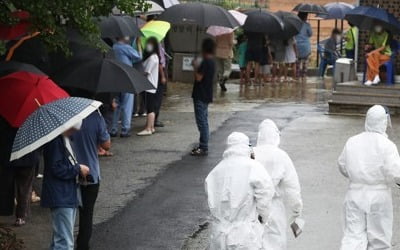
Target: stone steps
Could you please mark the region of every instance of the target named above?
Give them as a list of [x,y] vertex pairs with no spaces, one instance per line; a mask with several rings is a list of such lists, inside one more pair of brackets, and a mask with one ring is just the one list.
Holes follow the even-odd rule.
[[389,107],[392,114],[400,114],[400,89],[397,85],[391,86],[372,86],[370,87],[361,85],[359,82],[350,82],[348,83],[338,84],[332,94],[331,100],[328,102],[329,106],[329,113],[340,114],[365,114],[368,108],[376,104],[380,104]]

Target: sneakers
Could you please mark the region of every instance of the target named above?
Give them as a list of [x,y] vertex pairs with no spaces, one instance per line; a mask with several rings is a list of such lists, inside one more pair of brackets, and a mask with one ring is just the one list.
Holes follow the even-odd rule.
[[372,81],[369,80],[365,82],[364,85],[369,86],[371,86],[373,84]]
[[22,218],[17,218],[15,224],[15,226],[20,227],[26,224],[26,221]]
[[109,135],[110,133],[110,137],[114,138],[117,137],[117,133],[111,133],[110,131]]
[[153,132],[152,131],[144,130],[136,134],[139,136],[149,136],[153,134]]
[[379,75],[376,75],[373,81],[372,82],[373,85],[375,85],[379,84],[381,80],[380,79]]
[[41,198],[37,195],[35,191],[32,191],[31,200],[32,203],[37,203],[41,201]]
[[222,93],[223,92],[227,92],[227,87],[226,89],[225,83],[221,83],[219,84],[221,88]]
[[208,151],[200,148],[196,148],[192,150],[191,153],[192,156],[206,156],[208,155]]

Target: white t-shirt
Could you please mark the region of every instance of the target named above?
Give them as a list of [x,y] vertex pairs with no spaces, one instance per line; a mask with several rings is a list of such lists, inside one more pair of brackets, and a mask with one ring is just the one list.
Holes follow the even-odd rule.
[[155,94],[158,86],[159,74],[159,59],[157,55],[155,54],[154,54],[149,57],[143,62],[144,72],[145,72],[149,75],[147,75],[147,79],[151,82],[155,89],[151,90],[147,90],[146,92]]

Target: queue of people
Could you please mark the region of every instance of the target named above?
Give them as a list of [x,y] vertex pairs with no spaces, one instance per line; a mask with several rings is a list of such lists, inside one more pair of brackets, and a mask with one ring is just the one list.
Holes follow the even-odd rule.
[[[300,79],[304,79],[307,75],[308,61],[311,51],[311,44],[310,40],[312,36],[312,30],[310,25],[307,21],[308,16],[307,13],[299,12],[298,16],[303,21],[303,25],[298,35],[283,40],[276,37],[269,37],[259,33],[252,33],[248,32],[238,36],[237,53],[237,59],[240,69],[240,80],[241,84],[253,84],[251,83],[263,84],[269,82],[281,82],[296,81]],[[289,70],[292,72],[289,77]],[[253,75],[254,80],[251,80]]]

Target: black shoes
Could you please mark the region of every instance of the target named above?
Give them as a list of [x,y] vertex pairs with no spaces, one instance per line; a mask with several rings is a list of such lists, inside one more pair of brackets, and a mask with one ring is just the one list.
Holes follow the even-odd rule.
[[208,151],[200,148],[196,148],[192,150],[191,153],[192,156],[197,156],[201,157],[202,156],[206,156],[208,155]]
[[155,121],[155,122],[154,126],[157,127],[164,127],[165,126],[163,122],[159,121]]

